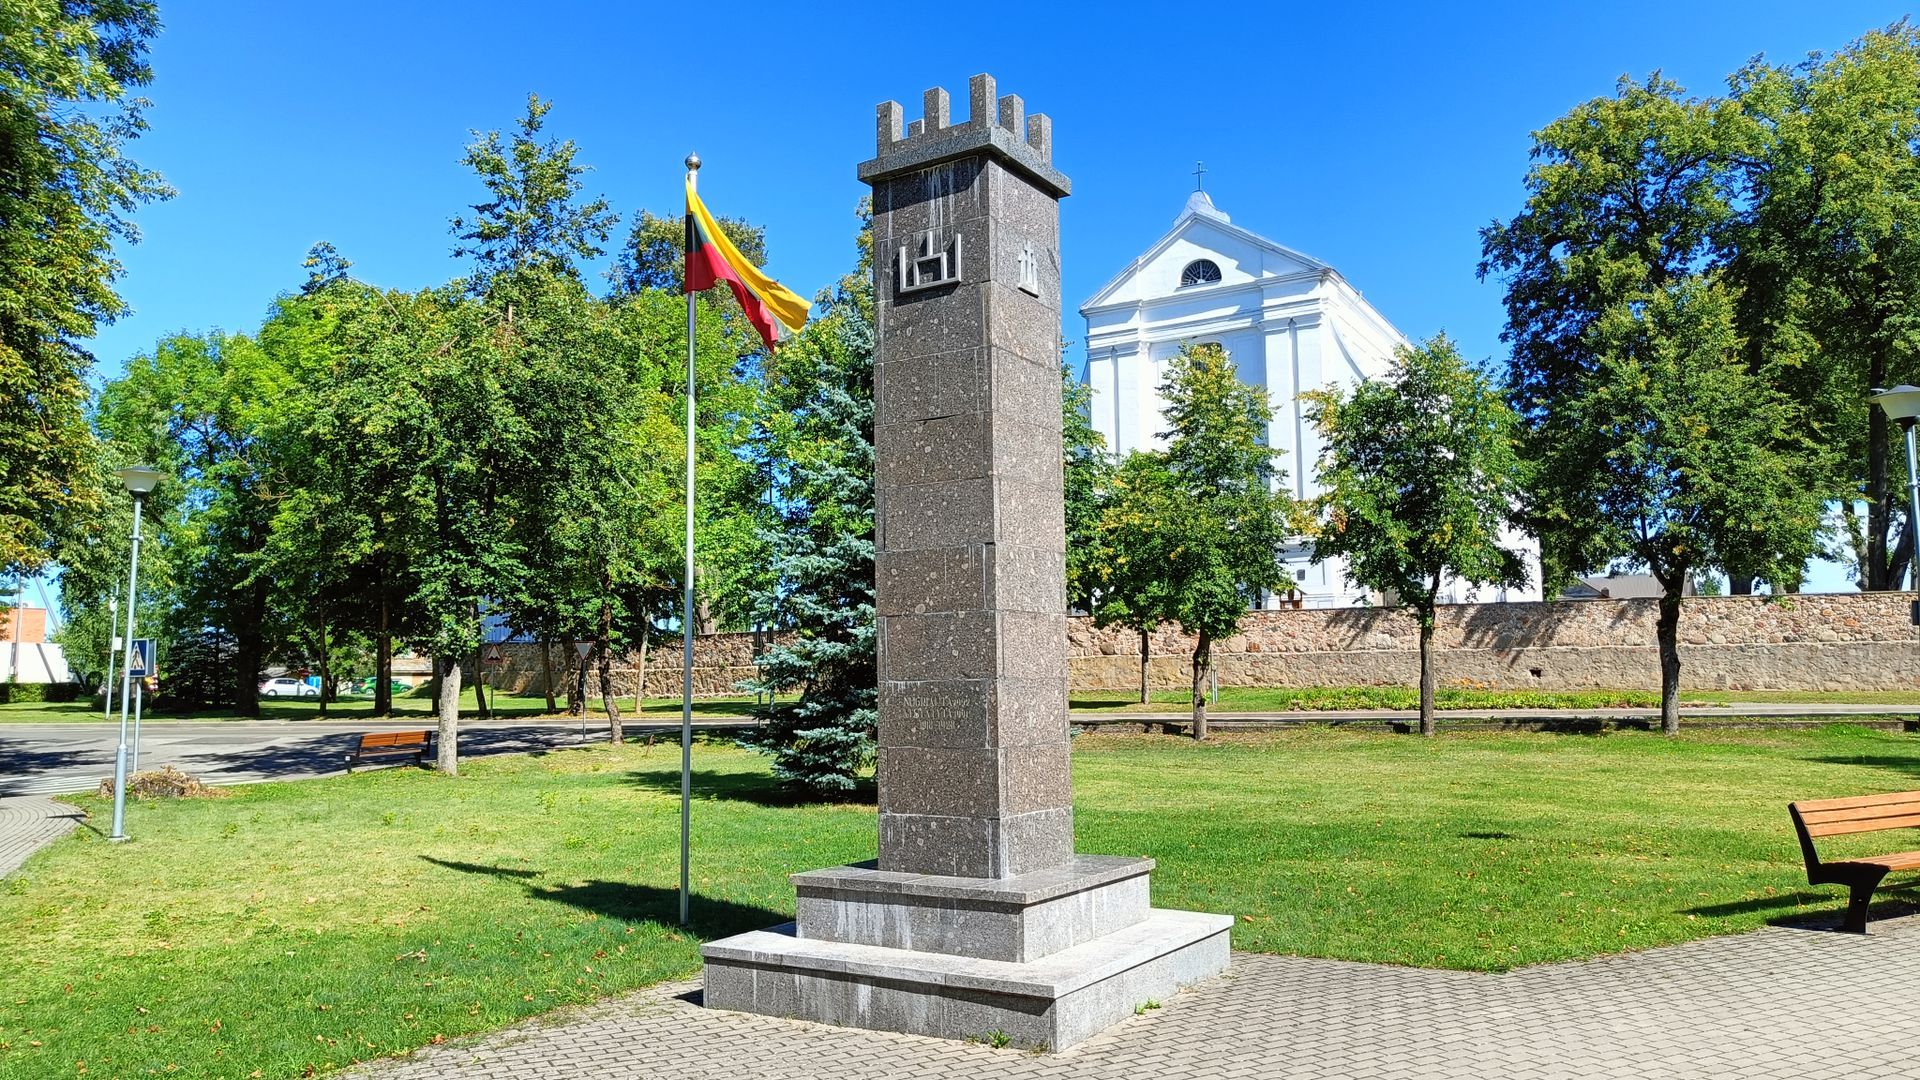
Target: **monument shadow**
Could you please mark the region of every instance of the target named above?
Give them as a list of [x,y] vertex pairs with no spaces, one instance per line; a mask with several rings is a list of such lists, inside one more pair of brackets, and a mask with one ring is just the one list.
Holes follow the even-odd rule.
[[[718,772],[695,769],[692,774],[692,795],[695,800],[711,798],[773,808],[792,808],[806,806],[857,805],[873,806],[877,804],[877,785],[872,777],[860,779],[854,790],[835,798],[828,798],[785,786],[769,775],[731,772]],[[631,772],[627,782],[636,787],[678,797],[681,789],[681,777],[677,766]]]
[[[445,869],[519,883],[529,898],[558,903],[598,915],[627,922],[651,922],[677,930],[679,905],[678,891],[649,885],[595,879],[577,883],[544,885],[535,880],[544,876],[546,871],[483,865],[421,855],[422,860]],[[788,920],[793,916],[762,907],[695,894],[689,899],[690,919],[687,929],[703,939],[726,936]]]

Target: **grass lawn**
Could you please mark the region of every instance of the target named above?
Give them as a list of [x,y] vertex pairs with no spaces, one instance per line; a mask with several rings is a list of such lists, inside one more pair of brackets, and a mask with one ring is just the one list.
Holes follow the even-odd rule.
[[[0,724],[107,722],[99,701],[58,704],[30,703],[0,703]],[[296,721],[319,719],[317,703],[311,699],[261,699],[261,719]],[[533,718],[547,715],[544,696],[490,695],[490,708],[500,718]],[[748,696],[695,699],[694,712],[697,717],[721,717],[747,715],[754,700]],[[371,696],[345,698],[329,703],[327,719],[349,721],[366,717],[373,711]],[[430,718],[433,714],[433,702],[425,696],[395,695],[393,719]],[[146,711],[143,720],[211,722],[246,719],[224,711],[177,713]],[[682,702],[676,697],[647,700],[643,718],[649,722],[679,718]],[[463,694],[463,720],[477,718],[477,705],[470,689]],[[588,718],[606,718],[597,696],[589,701]],[[624,717],[635,721],[631,696],[619,699]],[[111,722],[118,723],[117,708]]]
[[[1212,709],[1225,712],[1292,711],[1366,709],[1417,709],[1417,688],[1396,686],[1282,688],[1222,687]],[[1584,709],[1659,705],[1659,692],[1628,690],[1571,691],[1487,690],[1440,687],[1435,698],[1439,709],[1538,708],[1575,708]],[[1150,704],[1138,703],[1137,694],[1123,691],[1101,691],[1077,693],[1070,704],[1077,711],[1167,711],[1191,707],[1191,691],[1152,691]]]
[[[791,917],[789,873],[872,856],[875,829],[871,805],[792,805],[770,787],[764,760],[715,741],[697,751],[693,934],[672,928],[677,870],[677,755],[666,749],[593,747],[471,760],[457,779],[411,769],[234,789],[225,799],[132,805],[129,844],[111,847],[86,828],[42,852],[0,887],[0,1077],[177,1075],[233,1077],[298,1075],[503,1025],[531,1014],[698,970],[697,939],[771,924]],[[1449,734],[1431,740],[1324,729],[1224,736],[1205,746],[1167,736],[1084,734],[1075,743],[1078,849],[1154,856],[1156,904],[1237,913],[1236,948],[1488,971],[1737,931],[1810,911],[1837,919],[1839,889],[1807,889],[1783,806],[1789,799],[1920,787],[1920,743],[1913,736],[1833,726],[1822,730],[1659,735]],[[1835,852],[1904,842],[1844,837]]]
[[[1216,710],[1228,712],[1291,711],[1367,709],[1417,709],[1418,696],[1416,688],[1395,686],[1358,686],[1352,687],[1260,688],[1220,688]],[[1499,690],[1441,687],[1437,692],[1436,705],[1441,710],[1518,708],[1533,709],[1587,709],[1660,706],[1659,692],[1647,690],[1585,690],[1563,691]],[[1724,705],[1734,702],[1807,704],[1920,705],[1920,691],[1827,692],[1823,691],[1682,691],[1682,704],[1703,706]],[[1135,693],[1116,691],[1082,692],[1071,702],[1075,711],[1164,711],[1191,706],[1191,691],[1153,691],[1150,704],[1140,704]]]
[[[1311,688],[1221,688],[1216,710],[1233,712],[1417,708],[1417,691],[1395,685]],[[1442,687],[1437,694],[1439,709],[1551,708],[1580,709],[1659,706],[1658,692],[1631,690],[1534,691]],[[1920,705],[1920,691],[1683,691],[1682,703],[1703,706],[1724,705],[1731,702]],[[1155,691],[1150,704],[1141,705],[1130,692],[1095,691],[1078,694],[1071,703],[1075,712],[1169,711],[1188,707],[1192,698],[1189,691]],[[77,702],[65,704],[0,704],[0,724],[104,722],[98,703]],[[717,718],[748,715],[754,701],[748,696],[696,699],[693,706],[696,717]],[[490,700],[495,714],[503,718],[546,716],[544,697],[503,695]],[[317,704],[311,700],[261,700],[262,719],[318,720]],[[643,714],[633,714],[631,697],[622,699],[623,714],[630,720],[671,721],[681,714],[679,697],[647,699]],[[370,714],[372,698],[348,698],[329,704],[329,719],[352,720]],[[424,696],[401,695],[394,698],[395,718],[431,717],[433,703]],[[176,714],[164,712],[147,714],[154,720],[222,721],[241,718],[225,712]],[[470,690],[464,696],[464,718],[473,719],[476,707]],[[605,717],[596,698],[590,702],[589,717]]]

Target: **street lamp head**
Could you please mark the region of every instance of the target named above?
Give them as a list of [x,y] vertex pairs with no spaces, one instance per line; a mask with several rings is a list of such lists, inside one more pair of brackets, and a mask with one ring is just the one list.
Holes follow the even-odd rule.
[[1871,391],[1869,400],[1879,405],[1890,419],[1909,423],[1920,416],[1920,388],[1909,384],[1902,384],[1890,390],[1875,389]]
[[136,497],[143,496],[151,492],[163,476],[159,471],[147,466],[132,466],[118,470],[118,474],[129,492]]

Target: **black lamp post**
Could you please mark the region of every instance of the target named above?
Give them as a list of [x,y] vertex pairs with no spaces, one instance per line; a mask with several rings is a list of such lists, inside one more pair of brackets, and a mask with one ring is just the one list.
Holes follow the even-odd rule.
[[[1915,551],[1909,562],[1911,580],[1920,586],[1920,534],[1914,531],[1920,528],[1920,454],[1916,453],[1916,419],[1920,417],[1920,387],[1902,383],[1891,390],[1874,389],[1869,399],[1879,406],[1887,416],[1901,425],[1905,433],[1909,474],[1909,508],[1908,535],[1916,537]],[[1910,616],[1914,625],[1920,625],[1920,599],[1912,605]]]

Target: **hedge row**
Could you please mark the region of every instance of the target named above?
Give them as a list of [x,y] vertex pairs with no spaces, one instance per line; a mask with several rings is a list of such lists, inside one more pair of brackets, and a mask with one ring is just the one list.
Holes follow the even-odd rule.
[[82,688],[78,684],[70,682],[54,683],[10,683],[0,683],[0,704],[17,703],[66,703],[78,700]]

